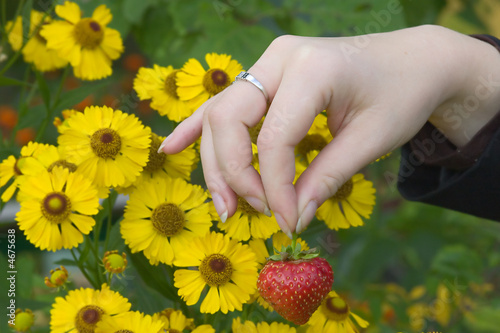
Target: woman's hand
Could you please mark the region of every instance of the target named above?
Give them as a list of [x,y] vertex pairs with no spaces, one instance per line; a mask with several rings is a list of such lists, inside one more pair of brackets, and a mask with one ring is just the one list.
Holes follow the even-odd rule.
[[[216,209],[223,221],[236,212],[237,196],[243,197],[256,209],[264,213],[272,210],[282,230],[289,235],[294,231],[300,232],[308,225],[318,207],[354,174],[369,163],[409,141],[431,116],[448,137],[458,145],[464,144],[462,129],[470,137],[493,115],[499,102],[498,94],[481,101],[481,112],[473,113],[458,131],[443,117],[454,103],[462,103],[465,97],[473,93],[480,81],[478,76],[491,73],[491,63],[497,64],[500,55],[493,47],[481,41],[437,26],[423,26],[393,32],[346,38],[314,38],[287,36],[277,38],[249,71],[267,90],[271,103],[268,109],[263,93],[250,83],[239,81],[206,102],[189,118],[182,122],[165,141],[162,150],[168,154],[179,152],[193,142],[202,134],[201,156],[206,183],[212,195]],[[317,114],[323,111],[327,112],[329,129],[335,137],[318,155],[294,185],[294,148],[306,134]],[[252,156],[251,144],[248,128],[256,125],[265,114],[266,117],[257,141],[261,175],[251,166]],[[500,78],[499,70],[493,70],[495,77]]]

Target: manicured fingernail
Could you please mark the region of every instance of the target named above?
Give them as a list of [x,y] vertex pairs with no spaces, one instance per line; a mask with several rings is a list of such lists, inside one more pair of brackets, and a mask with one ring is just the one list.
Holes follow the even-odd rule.
[[298,220],[298,221],[296,228],[296,232],[300,234],[303,230],[309,223],[313,218],[316,211],[318,207],[315,201],[311,200],[306,206],[303,211]]
[[213,194],[212,192],[212,199],[216,210],[222,222],[222,223],[226,222],[228,214],[228,212],[225,203],[223,199],[219,194],[214,192]]
[[271,213],[266,203],[263,201],[257,198],[250,196],[245,196],[247,197],[243,197],[250,205],[258,211],[261,212],[270,217],[271,215]]
[[165,146],[170,138],[171,138],[171,135],[167,136],[161,144],[157,152],[159,153],[163,153],[163,151],[162,151]]
[[292,233],[289,228],[287,223],[286,222],[281,216],[280,214],[276,213],[274,213],[275,218],[278,224],[281,228],[284,233],[291,239],[293,239],[293,237]]

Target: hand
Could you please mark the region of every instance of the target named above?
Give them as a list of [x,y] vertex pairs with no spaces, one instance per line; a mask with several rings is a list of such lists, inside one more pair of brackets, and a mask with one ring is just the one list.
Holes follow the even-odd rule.
[[[168,154],[179,152],[193,142],[203,133],[201,143],[201,156],[206,183],[212,195],[217,211],[223,220],[235,213],[238,195],[245,198],[257,210],[267,213],[271,209],[283,231],[289,235],[294,231],[300,232],[309,224],[317,208],[357,171],[381,156],[399,147],[412,138],[432,115],[445,134],[451,133],[450,139],[459,132],[443,119],[443,115],[453,103],[460,103],[477,88],[479,74],[492,73],[491,64],[499,61],[498,52],[489,44],[438,26],[424,26],[387,33],[345,38],[314,38],[287,36],[277,38],[249,71],[267,90],[271,103],[268,110],[262,92],[248,82],[237,82],[206,102],[189,118],[182,122],[165,141],[162,150]],[[335,137],[313,161],[294,186],[294,148],[306,134],[316,115],[325,109],[327,113],[329,129]],[[500,101],[497,94],[480,102],[480,108],[489,111],[473,114],[472,129],[463,121],[462,128],[473,132],[479,130],[478,124],[484,123]],[[256,125],[265,114],[266,117],[257,141],[261,175],[252,166],[251,142],[247,129]],[[463,144],[460,134],[455,136],[457,142]],[[495,70],[495,77],[500,77],[499,71]]]

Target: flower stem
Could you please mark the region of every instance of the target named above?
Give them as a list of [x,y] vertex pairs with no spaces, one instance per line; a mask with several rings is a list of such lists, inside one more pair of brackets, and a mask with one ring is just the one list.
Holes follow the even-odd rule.
[[69,66],[66,66],[61,77],[61,79],[57,90],[53,100],[52,101],[52,105],[48,108],[46,116],[42,122],[42,123],[39,128],[35,141],[40,141],[44,134],[48,124],[52,118],[54,112],[59,102],[59,98],[61,93],[64,82],[68,74],[69,70]]
[[82,273],[95,289],[99,287],[90,276],[85,269],[83,265],[81,265],[74,252],[73,249],[70,249],[70,251],[72,255],[75,262],[79,268]]

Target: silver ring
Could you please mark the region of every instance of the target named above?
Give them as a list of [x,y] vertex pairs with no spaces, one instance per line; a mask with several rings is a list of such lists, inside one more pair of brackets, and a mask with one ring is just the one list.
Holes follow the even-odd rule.
[[252,75],[248,72],[244,71],[241,71],[235,78],[234,82],[239,81],[246,81],[252,84],[260,90],[263,94],[266,100],[266,102],[269,106],[269,97],[267,92],[261,83]]

